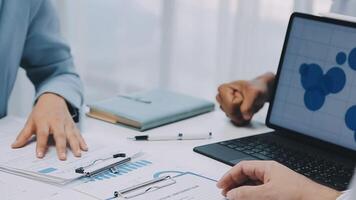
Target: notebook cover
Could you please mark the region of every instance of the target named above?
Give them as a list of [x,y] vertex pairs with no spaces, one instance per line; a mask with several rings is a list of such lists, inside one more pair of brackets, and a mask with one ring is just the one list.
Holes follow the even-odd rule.
[[[121,96],[119,95],[109,99],[104,100],[88,106],[93,110],[104,112],[122,119],[128,119],[140,125],[135,127],[141,131],[143,131],[163,125],[181,120],[214,110],[214,103],[203,99],[198,98],[163,90],[153,90],[153,91],[138,93],[127,96]],[[99,118],[102,120],[113,122],[113,120],[105,120],[105,118]],[[88,116],[95,117],[95,115],[90,115]]]

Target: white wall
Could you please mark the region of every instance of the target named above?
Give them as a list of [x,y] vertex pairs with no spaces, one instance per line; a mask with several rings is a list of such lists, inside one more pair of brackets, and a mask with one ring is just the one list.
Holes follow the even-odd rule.
[[[64,35],[71,45],[77,66],[85,84],[88,102],[101,99],[116,93],[122,93],[158,87],[163,87],[173,90],[212,99],[215,95],[217,86],[221,83],[238,79],[249,79],[266,71],[275,71],[278,63],[285,32],[289,17],[294,10],[312,13],[324,12],[329,10],[332,0],[200,0],[144,0],[55,0],[59,11]],[[31,103],[27,101],[33,92],[22,72],[15,88],[10,107],[11,113],[24,116],[30,111]]]

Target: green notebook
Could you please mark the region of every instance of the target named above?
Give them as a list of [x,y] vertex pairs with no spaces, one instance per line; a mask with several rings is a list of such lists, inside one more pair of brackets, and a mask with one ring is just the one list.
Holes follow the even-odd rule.
[[154,90],[152,91],[132,94],[126,96],[120,95],[89,105],[90,111],[87,115],[91,117],[114,123],[118,123],[136,128],[141,131],[143,131],[170,123],[185,119],[191,117],[214,110],[214,103],[203,99],[198,98],[163,90]]

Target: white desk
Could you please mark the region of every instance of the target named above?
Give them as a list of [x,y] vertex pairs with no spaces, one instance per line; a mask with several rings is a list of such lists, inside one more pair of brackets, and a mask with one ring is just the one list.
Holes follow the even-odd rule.
[[[136,147],[143,150],[148,153],[160,153],[163,162],[169,162],[173,160],[180,161],[189,167],[193,167],[199,169],[199,173],[205,174],[214,179],[218,179],[231,167],[201,155],[193,152],[193,147],[206,144],[261,133],[269,130],[264,124],[266,110],[265,109],[256,116],[250,126],[241,128],[234,126],[226,117],[224,113],[217,109],[216,111],[151,130],[145,132],[145,134],[176,134],[179,132],[213,132],[213,139],[209,140],[193,141],[131,141],[126,138],[143,133],[137,131],[108,123],[89,118],[85,118],[83,129],[83,135],[93,135],[101,140],[105,140],[112,143],[116,141],[130,145],[136,145]],[[31,199],[32,195],[35,199],[43,198],[37,194],[42,190],[53,189],[53,187],[27,179],[11,175],[0,173],[0,197],[4,192],[11,193],[7,196],[13,197],[10,199]],[[89,197],[83,196],[71,191],[64,191],[50,199],[92,199]],[[30,184],[34,188],[30,191],[26,191]],[[3,187],[6,183],[7,188],[1,187],[1,183]],[[12,194],[20,189],[16,195]]]

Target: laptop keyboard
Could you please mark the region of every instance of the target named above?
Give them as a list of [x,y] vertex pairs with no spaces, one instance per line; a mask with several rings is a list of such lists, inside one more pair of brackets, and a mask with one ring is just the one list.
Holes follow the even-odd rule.
[[354,166],[344,166],[328,160],[301,151],[297,151],[277,143],[257,137],[249,137],[222,142],[218,143],[227,147],[244,153],[262,160],[274,160],[311,179],[315,181],[339,190],[343,190],[347,189],[348,184],[353,175]]

